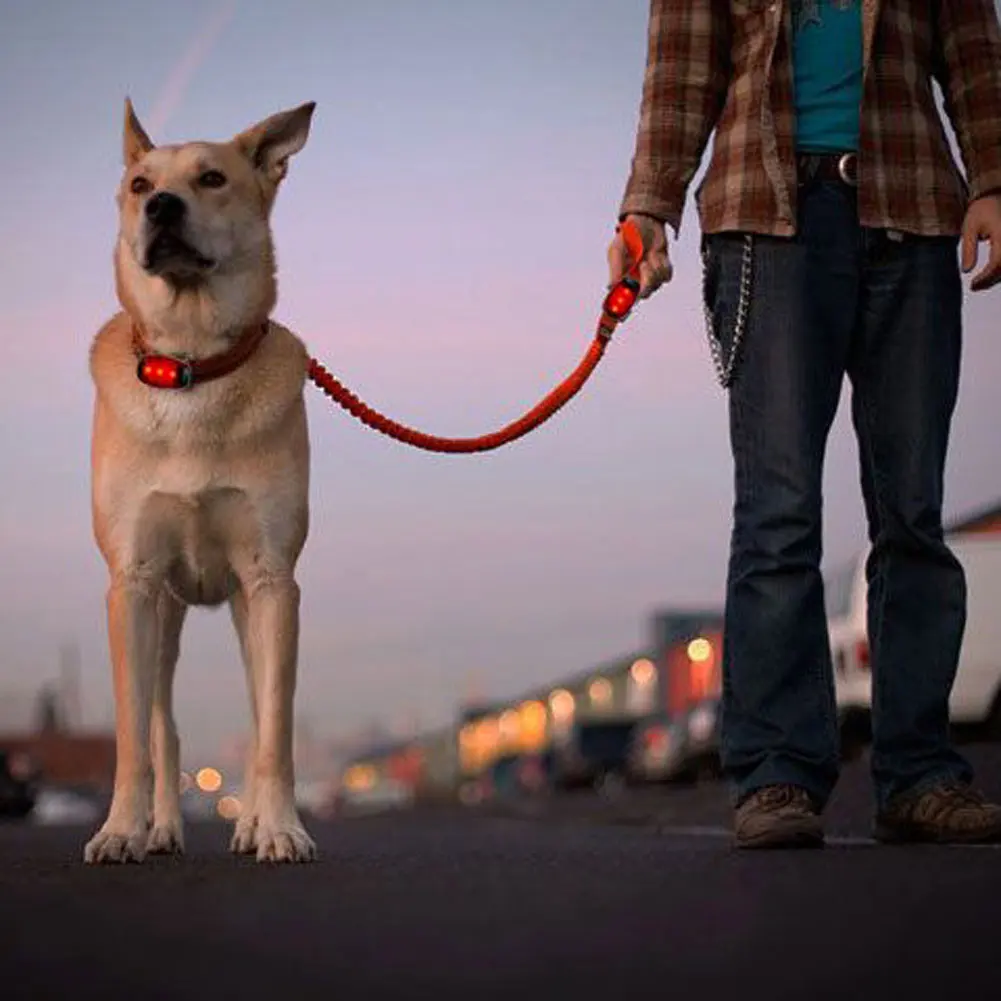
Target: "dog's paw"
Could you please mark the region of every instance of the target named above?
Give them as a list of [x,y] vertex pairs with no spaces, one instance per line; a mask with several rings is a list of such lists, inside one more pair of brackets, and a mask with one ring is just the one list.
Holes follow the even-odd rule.
[[146,848],[148,854],[159,855],[180,855],[184,853],[184,843],[181,825],[179,821],[174,821],[153,826],[149,833]]
[[316,857],[316,845],[299,821],[270,825],[259,820],[256,831],[257,862],[297,863],[314,861]]
[[104,826],[86,845],[84,851],[84,859],[87,864],[142,862],[147,854],[147,842],[148,834],[145,826],[128,831],[111,829]]
[[231,852],[244,855],[257,853],[257,819],[254,815],[237,819],[230,843]]

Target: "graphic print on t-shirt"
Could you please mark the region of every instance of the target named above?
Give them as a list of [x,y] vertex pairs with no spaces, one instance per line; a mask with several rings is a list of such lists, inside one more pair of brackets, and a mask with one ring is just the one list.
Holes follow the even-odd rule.
[[[822,9],[825,4],[825,0],[792,0],[792,13],[794,30],[796,34],[810,25],[823,26]],[[827,4],[839,10],[844,11],[856,6],[860,0],[826,0]]]

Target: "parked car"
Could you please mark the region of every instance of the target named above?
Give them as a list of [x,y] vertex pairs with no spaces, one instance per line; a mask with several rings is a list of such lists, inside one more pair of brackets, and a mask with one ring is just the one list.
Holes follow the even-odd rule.
[[352,816],[406,809],[412,806],[414,801],[413,789],[405,783],[389,778],[381,778],[371,786],[363,788],[351,788],[343,786],[337,790],[330,807],[323,807],[326,815]]
[[492,764],[483,777],[481,798],[511,798],[537,795],[551,791],[547,773],[547,762],[544,755],[527,753],[510,753],[501,756]]
[[637,720],[631,717],[624,719],[578,721],[574,724],[566,740],[550,748],[543,757],[547,785],[554,791],[567,791],[577,789],[591,789],[611,795],[629,781],[629,755]]
[[49,826],[91,824],[99,820],[102,814],[98,797],[88,790],[69,787],[54,787],[46,786],[39,790],[31,817],[33,824]]
[[494,761],[487,771],[486,779],[489,796],[496,799],[505,799],[519,796],[527,792],[521,781],[521,769],[522,757],[518,754],[505,754]]
[[715,778],[719,776],[720,770],[720,699],[716,696],[698,701],[687,709],[682,719],[685,735],[685,749],[687,765],[700,778],[708,777]]
[[[954,724],[984,728],[991,737],[1001,740],[1001,617],[998,613],[998,601],[1001,596],[1001,539],[994,535],[957,535],[949,538],[949,544],[964,569],[967,585],[967,616],[956,678],[950,698],[950,717]],[[857,735],[866,733],[871,705],[871,665],[866,621],[867,589],[865,566],[867,554],[863,553],[832,582],[828,624],[834,668],[836,695],[843,731],[848,728]]]
[[14,819],[23,819],[29,816],[33,810],[37,800],[40,775],[34,763],[27,755],[20,753],[13,753],[0,749],[0,817]]
[[682,783],[693,782],[705,777],[717,777],[719,770],[719,715],[717,698],[709,698],[698,701],[674,716],[663,714],[648,718],[636,728],[630,752],[630,772],[636,780],[649,782]]
[[680,718],[663,713],[652,716],[637,724],[634,730],[628,758],[628,770],[631,777],[638,782],[680,782],[688,780],[691,776],[689,771],[684,768],[684,742],[685,732]]

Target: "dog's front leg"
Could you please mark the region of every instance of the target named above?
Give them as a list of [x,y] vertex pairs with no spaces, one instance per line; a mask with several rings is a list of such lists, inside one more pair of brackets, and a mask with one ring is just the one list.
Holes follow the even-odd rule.
[[257,662],[253,658],[248,630],[248,605],[246,596],[242,588],[238,588],[230,599],[231,616],[238,639],[246,677],[251,718],[250,736],[246,749],[240,814],[235,825],[230,847],[235,854],[257,854],[257,825],[255,784],[259,722],[257,701],[258,697],[260,666],[258,655]]
[[258,721],[253,783],[257,861],[295,862],[312,860],[315,856],[315,845],[300,821],[294,800],[293,709],[297,667],[299,620],[299,589],[290,571],[266,573],[247,588],[247,633],[255,683]]
[[107,596],[108,626],[116,711],[116,769],[112,801],[106,822],[85,847],[84,857],[88,863],[141,861],[146,855],[152,788],[152,772],[150,752],[150,726],[158,642],[157,585],[141,567],[113,573]]
[[164,589],[158,599],[158,638],[152,706],[151,740],[154,769],[153,822],[147,845],[150,854],[183,854],[183,828],[180,804],[179,740],[172,705],[172,692],[175,670],[180,651],[180,640],[187,607]]

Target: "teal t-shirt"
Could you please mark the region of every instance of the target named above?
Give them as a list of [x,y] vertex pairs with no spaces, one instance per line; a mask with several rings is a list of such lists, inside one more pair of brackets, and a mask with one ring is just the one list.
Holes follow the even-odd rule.
[[811,152],[831,152],[857,150],[859,139],[863,60],[861,0],[791,0],[794,33],[793,50],[797,150]]

